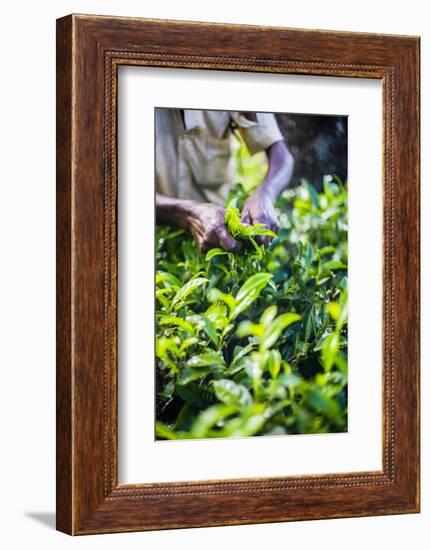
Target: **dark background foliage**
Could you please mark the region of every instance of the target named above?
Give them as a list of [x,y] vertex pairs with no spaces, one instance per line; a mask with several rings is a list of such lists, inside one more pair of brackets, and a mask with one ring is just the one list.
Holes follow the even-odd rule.
[[318,190],[322,189],[323,176],[329,174],[337,174],[343,182],[347,179],[347,133],[348,120],[346,116],[311,115],[297,114],[276,114],[278,124],[295,160],[295,166],[292,184],[298,185],[302,177],[314,185]]

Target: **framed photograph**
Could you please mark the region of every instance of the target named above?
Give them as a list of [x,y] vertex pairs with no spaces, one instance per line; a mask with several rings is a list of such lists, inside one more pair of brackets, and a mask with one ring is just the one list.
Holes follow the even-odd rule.
[[419,37],[78,15],[71,15],[57,20],[57,529],[71,535],[419,512]]

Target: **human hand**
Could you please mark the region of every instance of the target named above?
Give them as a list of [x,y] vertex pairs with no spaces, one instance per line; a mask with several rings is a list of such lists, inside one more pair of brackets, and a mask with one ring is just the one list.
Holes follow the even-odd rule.
[[222,207],[209,203],[202,203],[193,201],[188,208],[186,216],[186,227],[191,233],[198,245],[201,251],[205,252],[214,247],[220,247],[227,251],[232,252],[239,250],[241,247],[241,243],[233,238],[229,232],[225,224],[225,211]]
[[[262,190],[260,187],[249,196],[244,205],[241,216],[241,220],[243,224],[248,225],[264,224],[265,227],[275,233],[279,230],[279,225],[274,207],[273,202]],[[260,244],[269,245],[273,237],[266,235],[256,237],[256,241]]]

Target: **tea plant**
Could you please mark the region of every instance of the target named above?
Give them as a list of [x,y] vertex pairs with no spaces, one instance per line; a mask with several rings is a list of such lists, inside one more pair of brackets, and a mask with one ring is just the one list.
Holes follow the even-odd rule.
[[158,439],[172,439],[339,432],[347,429],[347,189],[336,177],[325,178],[321,194],[305,181],[299,187],[285,191],[276,204],[282,229],[267,249],[255,242],[256,235],[271,234],[263,226],[245,227],[240,222],[239,211],[248,193],[244,185],[236,185],[228,202],[226,221],[231,233],[245,244],[241,251],[232,254],[217,247],[202,255],[189,234],[181,230],[164,227],[157,228],[156,251],[156,435]]

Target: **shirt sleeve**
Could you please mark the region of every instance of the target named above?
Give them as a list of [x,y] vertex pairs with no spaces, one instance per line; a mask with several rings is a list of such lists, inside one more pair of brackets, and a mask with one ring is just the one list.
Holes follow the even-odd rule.
[[279,128],[274,114],[270,113],[256,113],[256,121],[249,120],[243,113],[235,112],[230,115],[237,126],[251,154],[266,150],[270,146],[276,142],[284,139]]

